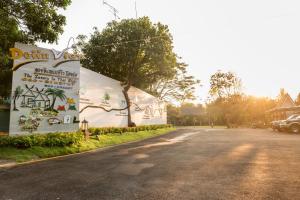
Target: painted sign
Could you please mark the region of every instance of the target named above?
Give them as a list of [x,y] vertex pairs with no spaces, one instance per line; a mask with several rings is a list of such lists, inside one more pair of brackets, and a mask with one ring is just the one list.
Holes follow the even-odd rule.
[[78,56],[74,56],[67,52],[63,52],[59,58],[52,50],[41,48],[35,46],[16,43],[15,48],[11,49],[11,58],[14,59],[12,91],[12,97],[10,121],[10,134],[23,134],[35,132],[43,133],[54,132],[66,132],[78,130],[79,126],[76,119],[80,119],[78,111],[79,105],[79,85],[80,65]]
[[66,51],[70,48],[68,48],[64,49],[61,53],[53,49],[51,50],[39,48],[26,48],[29,46],[18,43],[17,42],[14,48],[10,48],[10,59],[13,59],[14,61],[13,69],[14,71],[26,64],[37,62],[46,62],[49,64],[51,63],[52,67],[57,67],[65,62],[72,61],[79,61],[82,57],[82,55],[78,54],[71,54]]

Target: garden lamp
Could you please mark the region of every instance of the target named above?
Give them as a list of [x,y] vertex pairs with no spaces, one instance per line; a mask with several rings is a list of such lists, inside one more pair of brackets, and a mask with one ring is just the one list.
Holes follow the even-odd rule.
[[84,119],[82,122],[81,127],[82,131],[86,132],[88,129],[88,121]]
[[84,134],[85,138],[86,141],[89,137],[88,126],[88,121],[84,119],[82,122],[81,127],[82,130]]

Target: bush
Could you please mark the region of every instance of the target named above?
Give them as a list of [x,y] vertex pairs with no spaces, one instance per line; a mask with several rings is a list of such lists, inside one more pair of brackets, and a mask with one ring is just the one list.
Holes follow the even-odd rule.
[[146,125],[134,127],[112,127],[94,128],[89,128],[89,132],[93,135],[97,135],[113,133],[121,134],[127,132],[131,132],[146,131],[155,130],[163,128],[169,128],[173,126],[169,124],[163,124],[161,125]]
[[46,136],[44,143],[44,146],[52,147],[57,146],[61,147],[66,146],[70,146],[70,145],[79,143],[84,137],[82,133],[78,132],[76,133],[67,133],[69,134],[63,133],[53,133],[47,134],[47,138]]
[[16,137],[12,137],[10,141],[10,145],[18,148],[28,148],[33,146],[33,142],[30,136],[18,136]]
[[12,137],[6,136],[1,136],[0,139],[0,147],[4,147],[9,146],[10,142],[11,142],[10,139]]
[[6,147],[10,146],[18,148],[29,148],[35,146],[43,146],[52,147],[56,146],[60,147],[74,145],[72,144],[77,144],[85,138],[81,132],[76,132],[74,133],[60,133],[38,134],[34,135],[16,136],[11,136],[13,137],[8,136],[0,137],[0,147]]

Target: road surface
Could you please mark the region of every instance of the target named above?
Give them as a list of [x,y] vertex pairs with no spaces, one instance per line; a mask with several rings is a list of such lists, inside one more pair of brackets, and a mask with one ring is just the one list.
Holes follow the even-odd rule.
[[138,199],[147,200],[171,199],[186,200],[193,199],[197,200],[222,199],[300,199],[300,135],[279,133],[268,130],[240,129],[229,130],[225,129],[211,129],[187,128],[178,130],[169,134],[139,142],[124,145],[104,150],[51,160],[20,166],[8,169],[0,169],[0,199],[11,200],[27,199],[32,200],[75,200],[80,199],[85,200],[92,199],[99,200],[103,199],[130,200]]

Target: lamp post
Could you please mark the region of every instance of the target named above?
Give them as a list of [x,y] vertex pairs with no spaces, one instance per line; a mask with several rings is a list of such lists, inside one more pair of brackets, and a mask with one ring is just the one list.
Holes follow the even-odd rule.
[[83,131],[86,141],[89,137],[88,126],[88,121],[84,119],[81,123],[81,130]]

